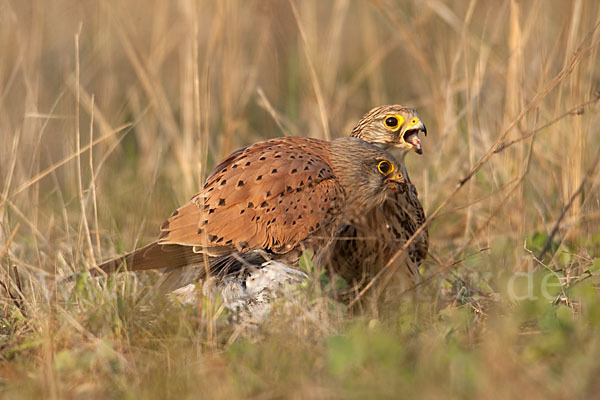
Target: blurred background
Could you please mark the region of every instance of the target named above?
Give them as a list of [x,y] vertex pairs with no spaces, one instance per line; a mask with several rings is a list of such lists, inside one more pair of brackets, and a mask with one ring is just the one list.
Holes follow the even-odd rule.
[[[416,108],[429,131],[422,140],[424,155],[408,154],[407,167],[428,215],[437,212],[430,225],[430,257],[422,268],[438,294],[461,287],[464,293],[506,298],[506,281],[515,272],[541,267],[552,271],[564,287],[600,266],[600,211],[598,153],[600,146],[600,62],[598,53],[600,2],[581,0],[483,1],[451,0],[302,0],[147,1],[0,0],[0,260],[4,282],[13,282],[18,268],[21,288],[31,307],[52,298],[45,280],[79,270],[154,239],[163,220],[198,190],[211,167],[230,152],[253,142],[288,134],[330,139],[348,134],[360,117],[374,106],[397,103]],[[543,247],[548,249],[540,260],[536,260]],[[574,313],[580,308],[567,301]]]
[[[492,157],[444,208],[432,228],[432,251],[444,259],[447,251],[469,245],[502,249],[508,269],[520,268],[523,240],[534,233],[547,234],[580,183],[598,148],[598,109],[586,104],[598,89],[597,31],[598,5],[588,1],[508,1],[485,5],[472,1],[337,1],[328,2],[244,1],[152,1],[148,2],[42,1],[3,2],[1,15],[0,180],[7,201],[2,204],[2,230],[5,238],[19,222],[17,237],[35,239],[37,249],[57,246],[51,241],[99,232],[102,240],[122,239],[128,249],[136,240],[149,241],[170,211],[194,194],[215,162],[243,145],[277,136],[296,135],[329,138],[347,135],[359,118],[372,107],[396,102],[416,108],[428,127],[430,135],[423,139],[425,154],[407,156],[409,172],[429,213],[445,200],[458,183],[502,135],[502,143],[518,142]],[[598,202],[593,181],[568,211],[565,227],[558,237],[586,244],[597,230]],[[104,259],[104,245],[81,249]],[[89,221],[84,233],[77,225],[83,209]],[[574,107],[582,111],[563,116]],[[98,142],[88,151],[90,141]]]

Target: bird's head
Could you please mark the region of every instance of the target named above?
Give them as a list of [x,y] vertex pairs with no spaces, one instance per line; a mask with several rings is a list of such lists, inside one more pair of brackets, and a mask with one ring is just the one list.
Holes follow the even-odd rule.
[[427,129],[417,114],[416,110],[399,105],[385,105],[373,109],[363,116],[353,130],[350,136],[356,137],[368,142],[378,145],[389,151],[392,151],[401,161],[410,150],[415,151],[418,155],[423,153],[419,134],[427,135]]
[[409,184],[405,177],[403,168],[390,153],[374,145],[356,138],[347,137],[334,140],[332,144],[333,149],[332,162],[334,171],[346,194],[349,207],[360,214],[365,212],[372,208],[381,206],[392,192],[404,192]]

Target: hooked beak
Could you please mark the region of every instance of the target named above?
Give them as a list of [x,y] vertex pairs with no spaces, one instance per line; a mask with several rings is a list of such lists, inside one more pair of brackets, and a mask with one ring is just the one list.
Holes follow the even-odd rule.
[[403,174],[397,171],[393,173],[391,173],[393,174],[386,178],[386,182],[390,188],[392,190],[397,193],[404,190],[401,190],[405,185],[408,182],[404,179]]
[[415,117],[404,129],[401,133],[401,138],[402,142],[406,144],[410,148],[418,154],[422,154],[423,152],[418,134],[422,132],[426,137],[427,133],[427,130],[424,124],[419,118]]

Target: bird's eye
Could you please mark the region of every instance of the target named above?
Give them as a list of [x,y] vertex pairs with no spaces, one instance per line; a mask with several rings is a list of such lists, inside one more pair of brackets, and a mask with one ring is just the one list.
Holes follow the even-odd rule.
[[395,131],[399,129],[401,125],[404,121],[402,117],[397,115],[388,115],[384,120],[384,126],[390,130]]
[[377,167],[379,172],[385,176],[387,176],[393,172],[394,170],[394,165],[390,162],[386,160],[383,160],[378,163]]
[[387,127],[392,128],[396,127],[398,125],[398,121],[396,117],[388,117],[387,119],[386,117],[385,123]]

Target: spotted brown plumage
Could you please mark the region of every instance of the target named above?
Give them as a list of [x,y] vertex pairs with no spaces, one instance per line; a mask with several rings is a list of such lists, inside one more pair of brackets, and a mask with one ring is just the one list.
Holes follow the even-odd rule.
[[331,222],[341,211],[344,193],[333,172],[329,143],[315,139],[301,138],[281,138],[248,146],[211,175],[202,192],[193,197],[190,202],[177,210],[161,228],[160,244],[175,244],[195,246],[213,256],[249,249],[264,249],[277,253],[285,253],[294,248],[310,234]]
[[369,209],[380,206],[394,193],[407,190],[400,171],[400,165],[385,151],[356,138],[342,138],[329,142],[307,138],[279,138],[251,145],[232,154],[217,166],[208,179],[203,189],[187,203],[176,210],[161,227],[158,240],[134,252],[102,264],[99,268],[110,273],[126,262],[127,270],[141,270],[168,267],[172,271],[191,264],[200,265],[212,273],[228,271],[244,268],[246,264],[258,265],[266,259],[280,260],[290,266],[297,265],[297,260],[304,249],[317,250],[330,241],[339,224],[357,217]]

